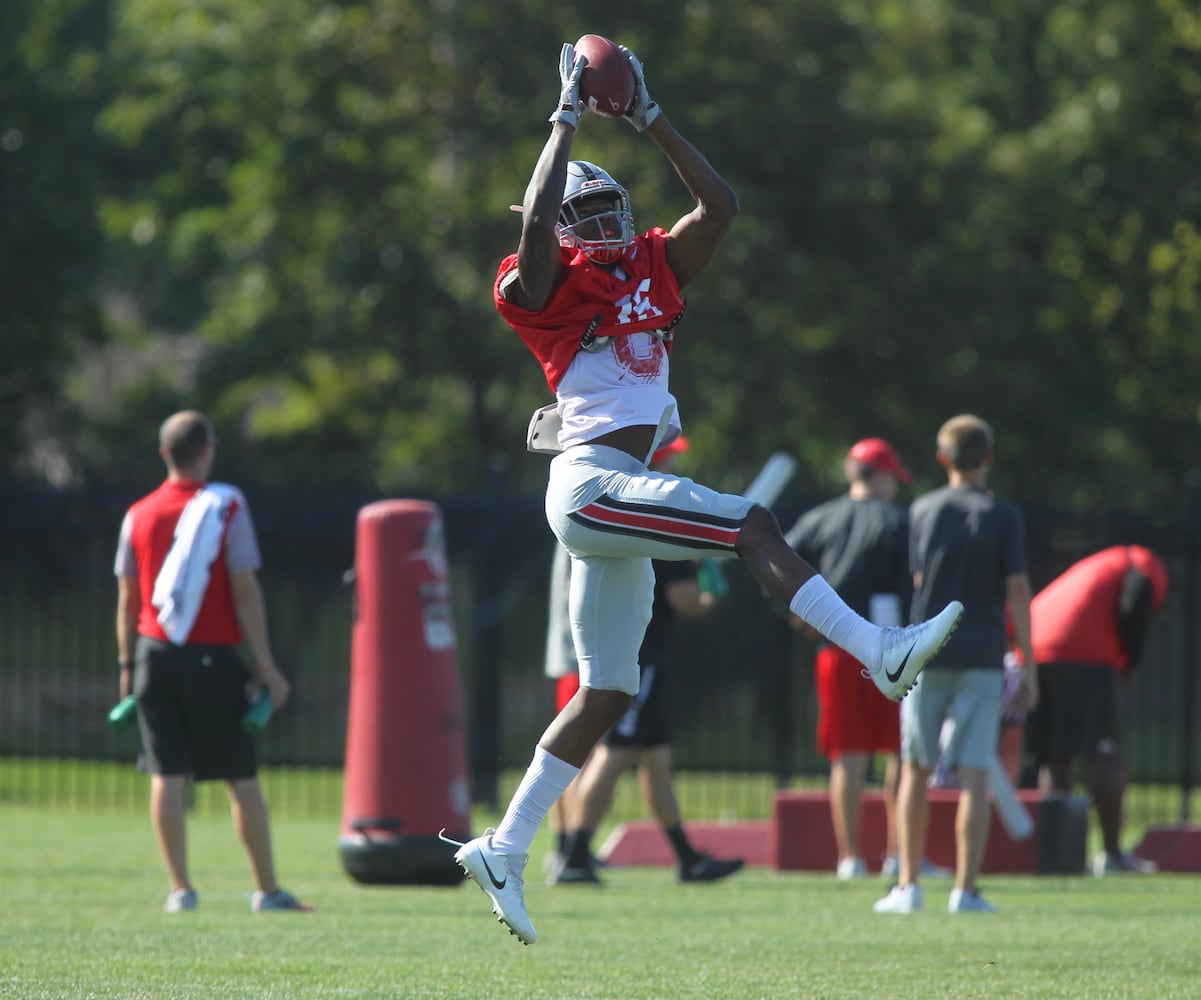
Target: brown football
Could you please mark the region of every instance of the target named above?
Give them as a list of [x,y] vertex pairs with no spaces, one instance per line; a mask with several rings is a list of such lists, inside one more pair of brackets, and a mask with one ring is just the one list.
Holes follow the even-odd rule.
[[625,54],[616,43],[600,35],[586,33],[575,44],[576,54],[586,56],[587,64],[580,78],[580,94],[589,110],[604,117],[617,118],[624,116],[633,102],[636,88],[634,73]]

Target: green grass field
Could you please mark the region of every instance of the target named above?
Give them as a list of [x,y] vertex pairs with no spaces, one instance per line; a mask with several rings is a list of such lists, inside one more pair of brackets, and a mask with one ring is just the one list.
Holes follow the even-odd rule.
[[[1201,954],[1196,945],[1201,889],[1195,876],[1165,875],[1136,879],[992,877],[983,884],[999,915],[946,915],[944,883],[929,883],[927,912],[907,917],[875,915],[870,907],[885,886],[877,879],[838,884],[831,875],[779,874],[756,867],[715,885],[677,885],[668,868],[634,868],[607,872],[605,887],[545,887],[542,852],[531,857],[527,902],[542,939],[526,949],[493,920],[486,897],[470,882],[454,888],[363,887],[344,876],[337,850],[339,819],[277,814],[274,831],[281,882],[318,908],[314,914],[252,914],[248,869],[227,819],[211,806],[197,809],[189,827],[192,872],[202,903],[195,913],[170,916],[160,912],[168,888],[145,809],[102,812],[9,804],[0,815],[0,996],[18,998],[205,998],[633,998],[894,997],[1169,998],[1201,995]],[[550,836],[543,831],[536,847],[545,852]],[[479,829],[496,818],[480,814]]]

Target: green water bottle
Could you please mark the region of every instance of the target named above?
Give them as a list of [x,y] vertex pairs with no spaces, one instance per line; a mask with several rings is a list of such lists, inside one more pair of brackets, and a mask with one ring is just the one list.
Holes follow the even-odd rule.
[[270,694],[267,690],[263,690],[259,694],[250,708],[243,717],[242,727],[247,733],[256,734],[261,733],[267,725],[273,713],[273,704]]
[[108,723],[114,730],[123,731],[128,729],[135,724],[137,717],[135,696],[131,694],[124,698],[112,708],[108,715]]
[[710,557],[703,557],[698,560],[697,575],[698,582],[702,591],[711,594],[717,598],[723,597],[730,589],[723,569],[718,561]]

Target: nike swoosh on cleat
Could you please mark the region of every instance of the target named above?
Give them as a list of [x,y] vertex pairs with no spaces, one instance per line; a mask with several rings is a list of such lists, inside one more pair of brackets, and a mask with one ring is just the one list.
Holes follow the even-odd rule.
[[489,866],[485,856],[481,853],[480,858],[491,881],[494,887],[499,890],[504,889],[507,884],[507,876],[503,881],[498,881]]
[[916,640],[900,663],[895,674],[886,670],[885,673],[889,682],[894,683],[901,677],[908,660],[913,650],[916,646]]

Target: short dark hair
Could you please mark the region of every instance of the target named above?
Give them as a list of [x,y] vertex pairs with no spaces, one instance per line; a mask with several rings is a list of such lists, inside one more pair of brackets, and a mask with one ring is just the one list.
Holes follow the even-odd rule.
[[205,416],[197,411],[182,411],[171,416],[161,425],[159,437],[160,446],[172,466],[178,469],[192,467],[202,455],[206,447],[217,442],[211,425]]
[[960,471],[974,471],[986,464],[991,457],[994,445],[993,431],[987,422],[972,414],[961,414],[945,422],[939,430],[937,438],[938,450],[950,468]]

